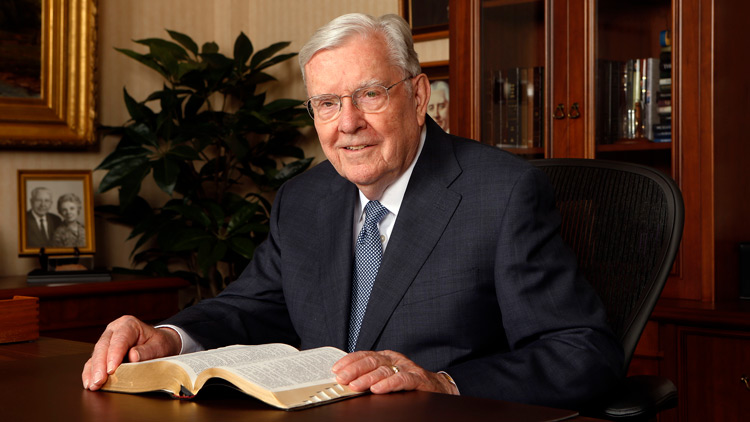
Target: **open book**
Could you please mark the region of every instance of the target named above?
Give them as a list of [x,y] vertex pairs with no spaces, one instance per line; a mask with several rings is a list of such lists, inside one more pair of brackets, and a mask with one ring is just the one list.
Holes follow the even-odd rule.
[[291,346],[283,344],[237,345],[210,350],[134,363],[123,363],[109,378],[101,389],[108,391],[134,393],[165,391],[179,398],[193,398],[209,379],[218,378],[228,382],[241,391],[279,408],[288,409],[316,405],[358,394],[347,387],[336,383],[331,366],[346,353],[336,348],[328,347],[299,351]]

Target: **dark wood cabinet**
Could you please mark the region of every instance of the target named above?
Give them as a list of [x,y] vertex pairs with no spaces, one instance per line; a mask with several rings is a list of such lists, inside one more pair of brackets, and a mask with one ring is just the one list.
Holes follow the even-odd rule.
[[[735,401],[750,395],[733,371],[750,376],[747,360],[750,324],[737,322],[750,320],[750,305],[739,299],[739,243],[750,241],[750,136],[745,126],[750,107],[750,48],[746,42],[750,2],[726,0],[453,0],[450,5],[450,68],[452,133],[500,146],[527,158],[583,157],[628,161],[653,166],[670,175],[680,185],[685,205],[685,223],[680,251],[660,302],[644,333],[631,366],[631,373],[658,373],[669,376],[679,386],[680,408],[661,417],[665,420],[740,420],[748,411]],[[602,122],[598,114],[603,106],[600,69],[601,62],[661,56],[660,35],[666,29],[671,37],[671,143],[660,143],[624,138],[609,142],[601,141]],[[543,144],[511,148],[497,141],[492,112],[493,80],[504,69],[544,67],[543,113]],[[708,388],[718,391],[705,400]]]
[[0,278],[0,300],[16,296],[39,297],[39,329],[42,336],[89,342],[95,342],[108,323],[123,315],[133,315],[145,321],[155,323],[179,312],[179,296],[180,290],[190,285],[187,281],[177,278],[138,278],[126,276],[116,277],[108,282],[53,284],[47,285],[27,284],[25,276]]

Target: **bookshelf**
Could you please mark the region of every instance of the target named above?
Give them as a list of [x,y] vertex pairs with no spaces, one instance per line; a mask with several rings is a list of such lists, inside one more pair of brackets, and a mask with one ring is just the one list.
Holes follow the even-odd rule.
[[[675,266],[662,296],[668,305],[659,305],[643,336],[632,369],[644,373],[661,373],[673,378],[681,392],[679,409],[662,416],[661,420],[690,420],[695,409],[688,403],[702,403],[687,384],[709,374],[690,356],[700,356],[702,343],[720,350],[726,345],[741,346],[745,357],[750,355],[750,342],[740,321],[750,320],[748,301],[739,300],[738,243],[750,241],[750,177],[747,169],[750,158],[750,136],[744,126],[750,106],[750,81],[746,75],[750,64],[750,46],[738,40],[745,40],[750,3],[725,0],[509,0],[453,0],[450,5],[450,68],[452,133],[494,145],[491,89],[497,70],[544,67],[543,112],[543,145],[530,148],[505,147],[526,158],[581,157],[635,162],[660,169],[675,179],[682,191],[686,209],[682,243]],[[662,56],[661,34],[666,29],[671,35],[669,78],[670,110],[669,142],[650,142],[642,136],[612,136],[610,141],[602,142],[601,104],[606,104],[602,90],[600,64],[607,61],[617,62]],[[716,411],[714,420],[736,420],[719,414],[722,408],[732,409],[730,417],[750,410],[750,403],[741,409],[717,401],[700,413]],[[727,373],[726,386],[745,388],[736,375]],[[696,341],[693,332],[699,332],[706,342]]]

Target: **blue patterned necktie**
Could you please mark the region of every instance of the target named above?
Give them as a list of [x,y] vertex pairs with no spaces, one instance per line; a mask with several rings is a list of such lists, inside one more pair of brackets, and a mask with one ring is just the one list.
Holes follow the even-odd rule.
[[353,276],[352,299],[351,303],[348,344],[348,352],[354,351],[356,345],[359,332],[373,285],[381,262],[382,252],[381,236],[378,227],[379,222],[389,211],[377,201],[369,201],[365,207],[365,222],[356,240]]

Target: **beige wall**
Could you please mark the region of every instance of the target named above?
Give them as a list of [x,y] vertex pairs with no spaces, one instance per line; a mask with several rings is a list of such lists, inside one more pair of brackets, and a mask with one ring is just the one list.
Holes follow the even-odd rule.
[[[377,15],[398,12],[398,0],[126,0],[99,0],[98,33],[98,50],[99,121],[105,125],[118,125],[126,122],[127,114],[122,99],[123,86],[138,101],[160,86],[161,81],[156,73],[115,51],[115,47],[145,51],[131,40],[152,37],[168,37],[165,28],[188,34],[199,44],[209,41],[216,41],[224,53],[230,55],[234,39],[242,30],[246,33],[257,50],[278,41],[292,41],[287,51],[298,51],[314,30],[336,16],[351,12],[361,12]],[[115,140],[107,138],[101,141],[96,152],[0,151],[0,198],[4,198],[6,210],[11,210],[11,218],[0,227],[0,276],[25,274],[37,266],[34,258],[18,258],[17,195],[17,169],[93,169],[114,148]],[[133,245],[125,241],[130,230],[96,219],[97,243],[96,263],[102,266],[129,266],[128,257]],[[305,93],[296,61],[291,60],[273,70],[274,74],[281,82],[268,93],[273,97],[305,98]],[[416,46],[422,61],[447,60],[447,39]],[[305,147],[309,155],[322,156],[313,132]],[[95,204],[115,203],[113,191],[103,195],[95,195]],[[94,172],[95,190],[104,173]]]

